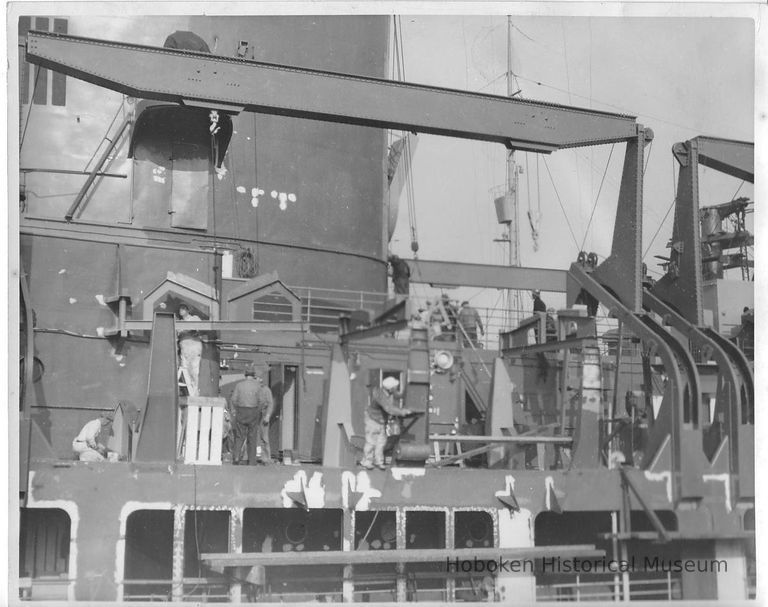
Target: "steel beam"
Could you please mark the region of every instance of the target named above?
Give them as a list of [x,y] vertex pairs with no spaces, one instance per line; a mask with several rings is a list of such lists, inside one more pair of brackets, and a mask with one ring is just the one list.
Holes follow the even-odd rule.
[[636,138],[627,143],[611,250],[610,256],[594,270],[593,275],[602,285],[606,286],[617,295],[621,302],[635,313],[640,313],[642,308],[642,257],[643,165],[645,145],[653,139],[653,133],[649,129],[640,132]]
[[[242,321],[218,321],[202,320],[200,321],[185,321],[182,328],[186,331],[237,331],[260,332],[302,332],[305,326],[299,322],[274,322]],[[149,331],[153,329],[153,321],[147,320],[132,320],[123,322],[124,330],[133,331]]]
[[545,546],[506,548],[438,549],[407,549],[385,550],[286,552],[229,553],[204,553],[200,555],[201,559],[214,569],[221,569],[227,567],[252,566],[330,565],[396,563],[437,562],[457,559],[497,560],[501,558],[520,560],[555,556],[566,557],[600,557],[606,553],[602,550],[596,549],[594,545],[557,545]]
[[653,286],[654,294],[661,300],[677,309],[686,320],[696,326],[703,326],[703,308],[701,246],[699,210],[699,186],[698,171],[699,159],[697,139],[688,142],[675,144],[672,150],[680,165],[671,244],[670,259],[666,274]]
[[699,206],[699,165],[706,166],[727,174],[750,182],[754,182],[754,144],[744,142],[706,137],[697,137],[688,141],[674,144],[672,151],[680,166],[669,264],[667,272],[653,287],[654,294],[661,300],[677,309],[687,321],[697,326],[703,326],[703,287]]
[[503,266],[483,264],[460,263],[432,260],[406,260],[411,271],[410,282],[415,283],[452,287],[461,286],[511,289],[538,289],[548,292],[566,292],[567,271],[539,268]]
[[515,149],[538,152],[550,152],[556,149],[627,141],[637,136],[638,126],[631,116],[539,102],[331,72],[305,69],[195,52],[114,42],[31,31],[27,37],[26,59],[30,62],[103,87],[136,97],[214,108],[233,112],[246,111],[496,142]]
[[176,446],[178,411],[178,397],[175,323],[173,314],[165,313],[155,313],[150,349],[148,388],[146,404],[142,407],[143,411],[137,448],[132,461],[139,462],[153,462],[174,463],[176,459]]
[[750,183],[754,183],[754,143],[710,137],[699,136],[694,139],[698,148],[698,156],[699,164]]

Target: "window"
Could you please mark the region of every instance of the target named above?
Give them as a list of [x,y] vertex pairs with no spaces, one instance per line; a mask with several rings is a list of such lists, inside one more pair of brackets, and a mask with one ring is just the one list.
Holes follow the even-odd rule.
[[[298,508],[249,508],[244,511],[243,524],[243,552],[292,552],[337,551],[342,549],[343,513],[342,509],[318,509],[306,510]],[[343,567],[332,565],[298,565],[266,567],[260,600],[275,602],[299,601],[342,602]],[[244,595],[251,597],[257,593],[244,583]]]
[[229,597],[229,583],[225,577],[207,567],[200,559],[202,553],[225,553],[229,551],[229,533],[230,511],[188,510],[185,514],[184,549],[184,600],[210,602],[227,601]]
[[129,515],[126,526],[124,579],[125,587],[124,595],[127,600],[170,600],[172,587],[174,513],[169,510],[138,510]]
[[70,530],[71,524],[69,515],[61,509],[42,509],[22,508],[20,517],[19,572],[20,578],[31,579],[31,586],[24,584],[32,599],[67,600],[70,582],[68,578],[70,550]]
[[[360,511],[354,513],[355,537],[355,550],[393,550],[397,548],[397,527],[395,511]],[[392,602],[397,600],[397,572],[395,563],[382,563],[359,565],[354,566],[355,586],[354,600],[360,602]]]
[[[406,549],[440,549],[446,547],[446,513],[442,511],[407,511],[406,515],[405,536]],[[406,595],[408,601],[447,601],[445,561],[406,564],[406,574],[412,581],[408,584]]]

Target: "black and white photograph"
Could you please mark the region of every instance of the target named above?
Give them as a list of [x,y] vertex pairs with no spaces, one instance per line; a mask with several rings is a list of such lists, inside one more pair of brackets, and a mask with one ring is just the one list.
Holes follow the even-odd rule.
[[765,170],[766,74],[765,3],[408,3],[261,3],[10,2],[7,6],[8,314],[8,604],[500,604],[707,601],[756,605],[761,599],[760,493],[759,393],[760,295],[756,163]]

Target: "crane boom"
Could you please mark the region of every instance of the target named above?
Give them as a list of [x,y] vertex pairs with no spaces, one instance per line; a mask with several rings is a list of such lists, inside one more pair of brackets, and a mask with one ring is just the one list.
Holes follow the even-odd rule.
[[196,52],[123,43],[41,32],[28,32],[26,59],[33,63],[82,80],[135,97],[215,108],[234,112],[247,111],[496,142],[513,149],[549,153],[557,149],[627,141],[637,136],[640,127],[632,116],[388,80],[287,66]]

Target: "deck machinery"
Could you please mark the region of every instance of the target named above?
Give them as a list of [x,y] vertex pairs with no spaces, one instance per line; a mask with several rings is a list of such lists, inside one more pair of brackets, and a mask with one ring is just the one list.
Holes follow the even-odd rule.
[[[413,281],[567,292],[568,303],[597,301],[619,322],[613,343],[597,335],[595,319],[579,306],[558,312],[557,334],[548,339],[544,316],[535,315],[501,336],[498,351],[468,348],[461,339],[439,342],[408,321],[412,311],[408,298],[343,305],[327,296],[322,308],[333,317],[332,327],[321,327],[306,298],[268,267],[253,276],[223,276],[220,252],[227,246],[203,231],[186,240],[114,227],[111,252],[97,260],[113,288],[104,301],[113,324],[94,337],[85,357],[124,355],[130,376],[104,368],[116,414],[114,447],[121,461],[94,463],[73,461],[67,441],[93,410],[52,411],[39,403],[41,381],[50,395],[78,384],[76,368],[52,378],[44,367],[67,352],[49,345],[36,309],[51,273],[36,259],[35,240],[56,232],[62,256],[88,244],[92,227],[76,219],[83,193],[54,226],[22,218],[21,343],[22,368],[21,437],[21,595],[31,599],[221,601],[478,601],[745,597],[754,562],[753,380],[750,363],[732,342],[705,326],[701,311],[699,232],[693,225],[698,196],[678,197],[681,232],[675,274],[653,286],[644,283],[641,254],[644,147],[654,135],[631,116],[288,66],[186,50],[142,46],[32,31],[25,36],[28,62],[143,100],[127,127],[137,169],[152,178],[164,161],[151,150],[191,140],[205,147],[203,181],[211,180],[203,204],[214,205],[216,170],[225,156],[233,121],[252,113],[499,142],[511,149],[547,154],[570,147],[625,143],[625,154],[611,256],[597,265],[585,256],[565,271],[473,265],[424,260],[411,261]],[[266,364],[279,412],[271,435],[281,463],[263,468],[221,463],[221,401],[246,364]],[[362,416],[372,388],[390,374],[405,386],[405,406],[424,414],[405,424],[393,445],[390,469],[369,471],[356,467],[362,444]],[[205,319],[184,325],[206,335],[198,397],[179,396],[176,303],[191,304]],[[171,248],[177,268],[210,262],[215,271],[208,282],[171,271],[159,285],[141,285],[142,273],[127,248]],[[163,264],[162,252],[144,263]],[[384,253],[377,270],[386,278]],[[55,330],[73,331],[65,319]],[[69,434],[56,440],[57,424]],[[174,128],[158,134],[173,116]]]

